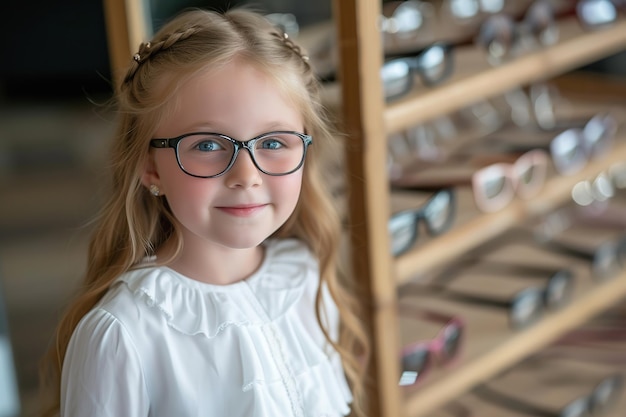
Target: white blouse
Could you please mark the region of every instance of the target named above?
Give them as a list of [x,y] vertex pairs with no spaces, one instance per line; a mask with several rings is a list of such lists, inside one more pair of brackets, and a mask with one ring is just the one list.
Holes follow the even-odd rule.
[[[139,416],[162,417],[244,417],[308,416],[313,417],[348,415],[351,394],[343,372],[339,356],[326,341],[314,315],[315,297],[319,279],[317,262],[303,243],[290,239],[267,241],[264,263],[257,272],[248,279],[226,286],[211,285],[188,278],[167,267],[147,266],[127,273],[120,277],[103,298],[80,322],[72,335],[63,366],[61,390],[61,415],[69,417],[132,417]],[[332,338],[337,338],[338,311],[325,290],[325,308]]]

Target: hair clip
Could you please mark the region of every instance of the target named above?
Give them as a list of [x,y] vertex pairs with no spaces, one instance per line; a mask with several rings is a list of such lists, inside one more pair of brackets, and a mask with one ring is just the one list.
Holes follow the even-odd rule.
[[145,43],[141,43],[140,48],[139,46],[139,51],[133,55],[133,59],[138,63],[141,63],[142,58],[142,54],[145,55],[144,52],[147,53],[151,46],[151,42],[147,42]]
[[303,54],[301,48],[295,44],[291,40],[286,32],[282,32],[282,35],[277,32],[272,33],[279,38],[283,43],[284,45],[288,47],[300,56],[303,61],[308,64],[309,60],[309,56]]

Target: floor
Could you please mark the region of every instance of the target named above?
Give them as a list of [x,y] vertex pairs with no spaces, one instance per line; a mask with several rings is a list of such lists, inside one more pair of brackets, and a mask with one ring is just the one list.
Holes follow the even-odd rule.
[[20,103],[0,107],[0,246],[0,293],[5,301],[22,406],[22,416],[33,416],[37,408],[38,372],[39,361],[50,342],[58,318],[66,302],[77,286],[84,270],[90,219],[95,215],[102,199],[102,180],[109,137],[112,131],[113,124],[106,112],[86,99],[37,103]]

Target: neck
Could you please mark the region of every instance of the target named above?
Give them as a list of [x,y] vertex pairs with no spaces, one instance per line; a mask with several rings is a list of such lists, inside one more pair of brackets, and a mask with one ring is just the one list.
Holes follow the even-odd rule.
[[[216,285],[229,285],[245,279],[252,275],[261,265],[264,255],[264,250],[261,245],[243,249],[235,249],[212,244],[198,245],[185,244],[182,250],[167,266],[187,277],[198,281]],[[173,245],[168,242],[157,252],[157,258],[166,259],[173,254]]]

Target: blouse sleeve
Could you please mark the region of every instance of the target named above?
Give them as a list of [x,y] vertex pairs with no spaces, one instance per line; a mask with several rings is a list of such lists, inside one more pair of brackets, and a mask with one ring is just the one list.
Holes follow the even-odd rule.
[[63,365],[61,384],[61,416],[66,417],[90,416],[95,417],[116,417],[123,416],[132,417],[149,416],[149,399],[139,357],[130,336],[122,324],[115,317],[105,310],[98,309],[93,311],[83,318],[75,330],[69,344]]

